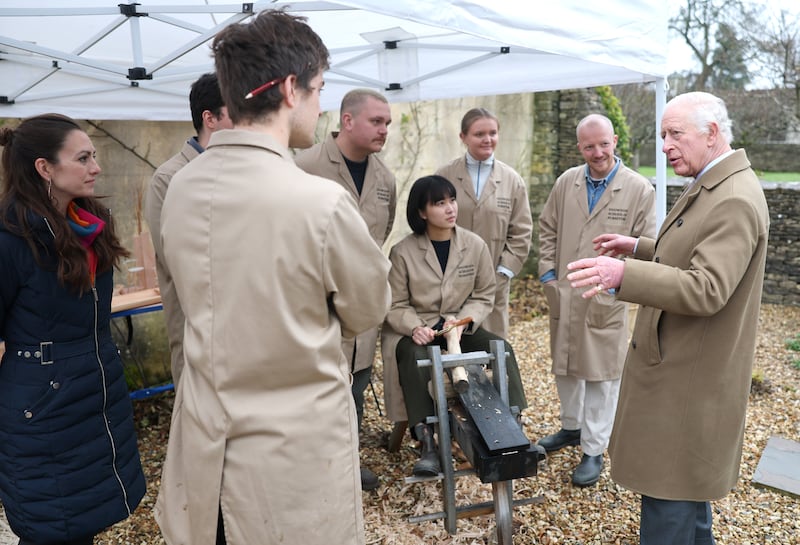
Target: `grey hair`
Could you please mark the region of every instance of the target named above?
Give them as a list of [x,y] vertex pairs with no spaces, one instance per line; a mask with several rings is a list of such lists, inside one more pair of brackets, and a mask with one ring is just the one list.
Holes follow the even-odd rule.
[[722,136],[728,145],[733,141],[732,122],[729,116],[725,103],[721,98],[706,92],[689,92],[677,96],[670,100],[667,106],[675,104],[686,105],[692,106],[688,116],[697,129],[704,134],[708,134],[710,124],[713,123],[717,125]]

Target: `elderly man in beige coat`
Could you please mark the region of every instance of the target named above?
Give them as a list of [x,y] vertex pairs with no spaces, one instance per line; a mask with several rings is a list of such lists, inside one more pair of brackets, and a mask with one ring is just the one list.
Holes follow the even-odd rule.
[[[376,91],[369,89],[354,89],[343,96],[340,111],[340,131],[328,134],[324,141],[306,150],[300,151],[295,158],[296,164],[308,173],[331,179],[345,188],[358,204],[359,211],[376,243],[382,247],[390,232],[394,222],[396,207],[396,196],[395,177],[377,155],[385,144],[391,119],[391,110],[385,97]],[[342,338],[342,346],[346,359],[350,361],[353,378],[352,391],[356,406],[360,430],[363,418],[364,394],[370,382],[378,335],[377,326],[353,338]],[[366,467],[361,467],[362,490],[371,490],[379,486],[378,477]]]
[[689,93],[677,96],[666,105],[661,122],[663,150],[677,175],[695,178],[667,215],[656,240],[608,233],[596,238],[596,250],[610,255],[627,254],[636,258],[623,261],[606,256],[582,259],[569,265],[573,287],[591,286],[583,297],[590,297],[616,287],[618,299],[641,304],[626,360],[615,423],[610,444],[611,476],[618,484],[641,494],[641,545],[670,543],[713,545],[710,501],[724,497],[737,483],[741,455],[768,241],[769,215],[762,188],[743,150],[731,150],[731,124],[723,100],[707,93]]
[[611,229],[632,236],[655,236],[655,190],[648,180],[624,165],[615,154],[617,139],[612,122],[602,114],[591,114],[581,119],[576,128],[577,146],[585,160],[584,164],[568,169],[556,181],[539,218],[540,234],[539,272],[550,307],[550,333],[552,368],[560,401],[560,431],[540,439],[539,444],[550,452],[572,445],[580,445],[583,457],[571,476],[575,486],[591,486],[599,480],[603,465],[603,457],[611,432],[628,338],[627,305],[608,292],[589,300],[583,300],[566,279],[567,263],[593,251],[593,238]]
[[390,304],[389,263],[371,237],[351,197],[339,185],[304,172],[294,164],[289,147],[310,147],[320,110],[319,95],[328,61],[327,47],[303,20],[281,11],[265,10],[249,22],[229,25],[213,41],[216,68],[234,129],[213,134],[206,152],[175,174],[161,213],[164,254],[186,317],[184,344],[186,362],[177,396],[155,515],[168,545],[256,544],[364,544],[356,414],[350,388],[350,368],[341,351],[341,336],[352,336],[379,324]]
[[173,383],[177,389],[184,361],[183,344],[184,315],[179,303],[173,282],[166,269],[161,241],[160,219],[163,202],[171,180],[175,173],[205,150],[211,135],[218,130],[229,129],[233,126],[222,100],[216,74],[206,73],[193,83],[189,95],[189,102],[192,121],[197,134],[186,141],[180,151],[156,169],[147,190],[144,205],[144,217],[148,224],[155,252],[157,274],[171,356],[171,374]]

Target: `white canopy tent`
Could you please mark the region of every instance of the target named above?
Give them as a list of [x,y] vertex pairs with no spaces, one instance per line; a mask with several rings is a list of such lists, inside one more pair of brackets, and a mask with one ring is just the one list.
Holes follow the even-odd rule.
[[[23,117],[54,110],[79,119],[156,120],[189,120],[187,89],[200,74],[214,69],[208,46],[215,33],[228,24],[245,20],[262,10],[282,8],[305,17],[331,51],[331,63],[322,97],[324,110],[336,110],[345,91],[355,87],[370,87],[382,91],[392,103],[551,90],[637,82],[657,82],[657,120],[665,100],[667,21],[666,3],[659,0],[611,0],[598,4],[568,0],[545,2],[534,0],[412,0],[260,1],[234,4],[219,0],[171,0],[170,4],[125,0],[0,0],[0,117]],[[661,153],[657,177],[660,225],[666,203],[665,178],[666,164]]]

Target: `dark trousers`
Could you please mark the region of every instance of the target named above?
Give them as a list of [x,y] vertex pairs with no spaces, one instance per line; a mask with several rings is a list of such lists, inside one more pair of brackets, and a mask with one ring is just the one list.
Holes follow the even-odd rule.
[[372,369],[371,365],[369,368],[353,372],[352,375],[353,379],[351,388],[357,412],[358,428],[360,431],[363,418],[366,389],[370,383]]
[[94,536],[88,536],[88,537],[79,539],[64,541],[42,543],[20,539],[19,545],[92,545],[94,542]]
[[220,507],[218,515],[218,523],[216,535],[216,545],[227,545],[224,530],[224,525],[222,513]]
[[[416,360],[428,358],[427,346],[419,346],[409,337],[402,337],[396,348],[396,355],[399,377],[407,411],[409,428],[413,430],[417,423],[424,422],[426,417],[434,415],[434,403],[428,391],[428,384],[431,374],[431,367],[419,368]],[[506,360],[510,406],[516,405],[520,410],[528,407],[521,381],[519,370],[513,350],[508,342],[504,341],[506,351],[509,355]],[[504,340],[480,327],[471,334],[463,334],[460,341],[462,352],[479,351],[488,351],[490,340]],[[446,343],[442,337],[436,339],[435,343]]]
[[678,501],[658,499],[642,495],[641,504],[640,545],[715,545],[712,531],[712,515],[710,502]]

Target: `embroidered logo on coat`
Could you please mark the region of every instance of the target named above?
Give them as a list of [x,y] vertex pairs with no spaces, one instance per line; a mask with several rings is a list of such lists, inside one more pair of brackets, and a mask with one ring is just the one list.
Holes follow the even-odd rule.
[[627,220],[628,213],[628,209],[616,208],[608,208],[607,219],[610,223],[615,223],[624,224]]
[[511,210],[512,206],[512,202],[511,198],[505,197],[499,197],[499,195],[496,199],[496,206],[500,209]]
[[456,270],[456,274],[458,278],[474,277],[475,273],[475,266],[472,264],[466,265],[458,266]]
[[387,189],[383,188],[378,188],[377,187],[376,192],[378,199],[386,202],[390,202],[391,198],[391,193],[392,192]]

